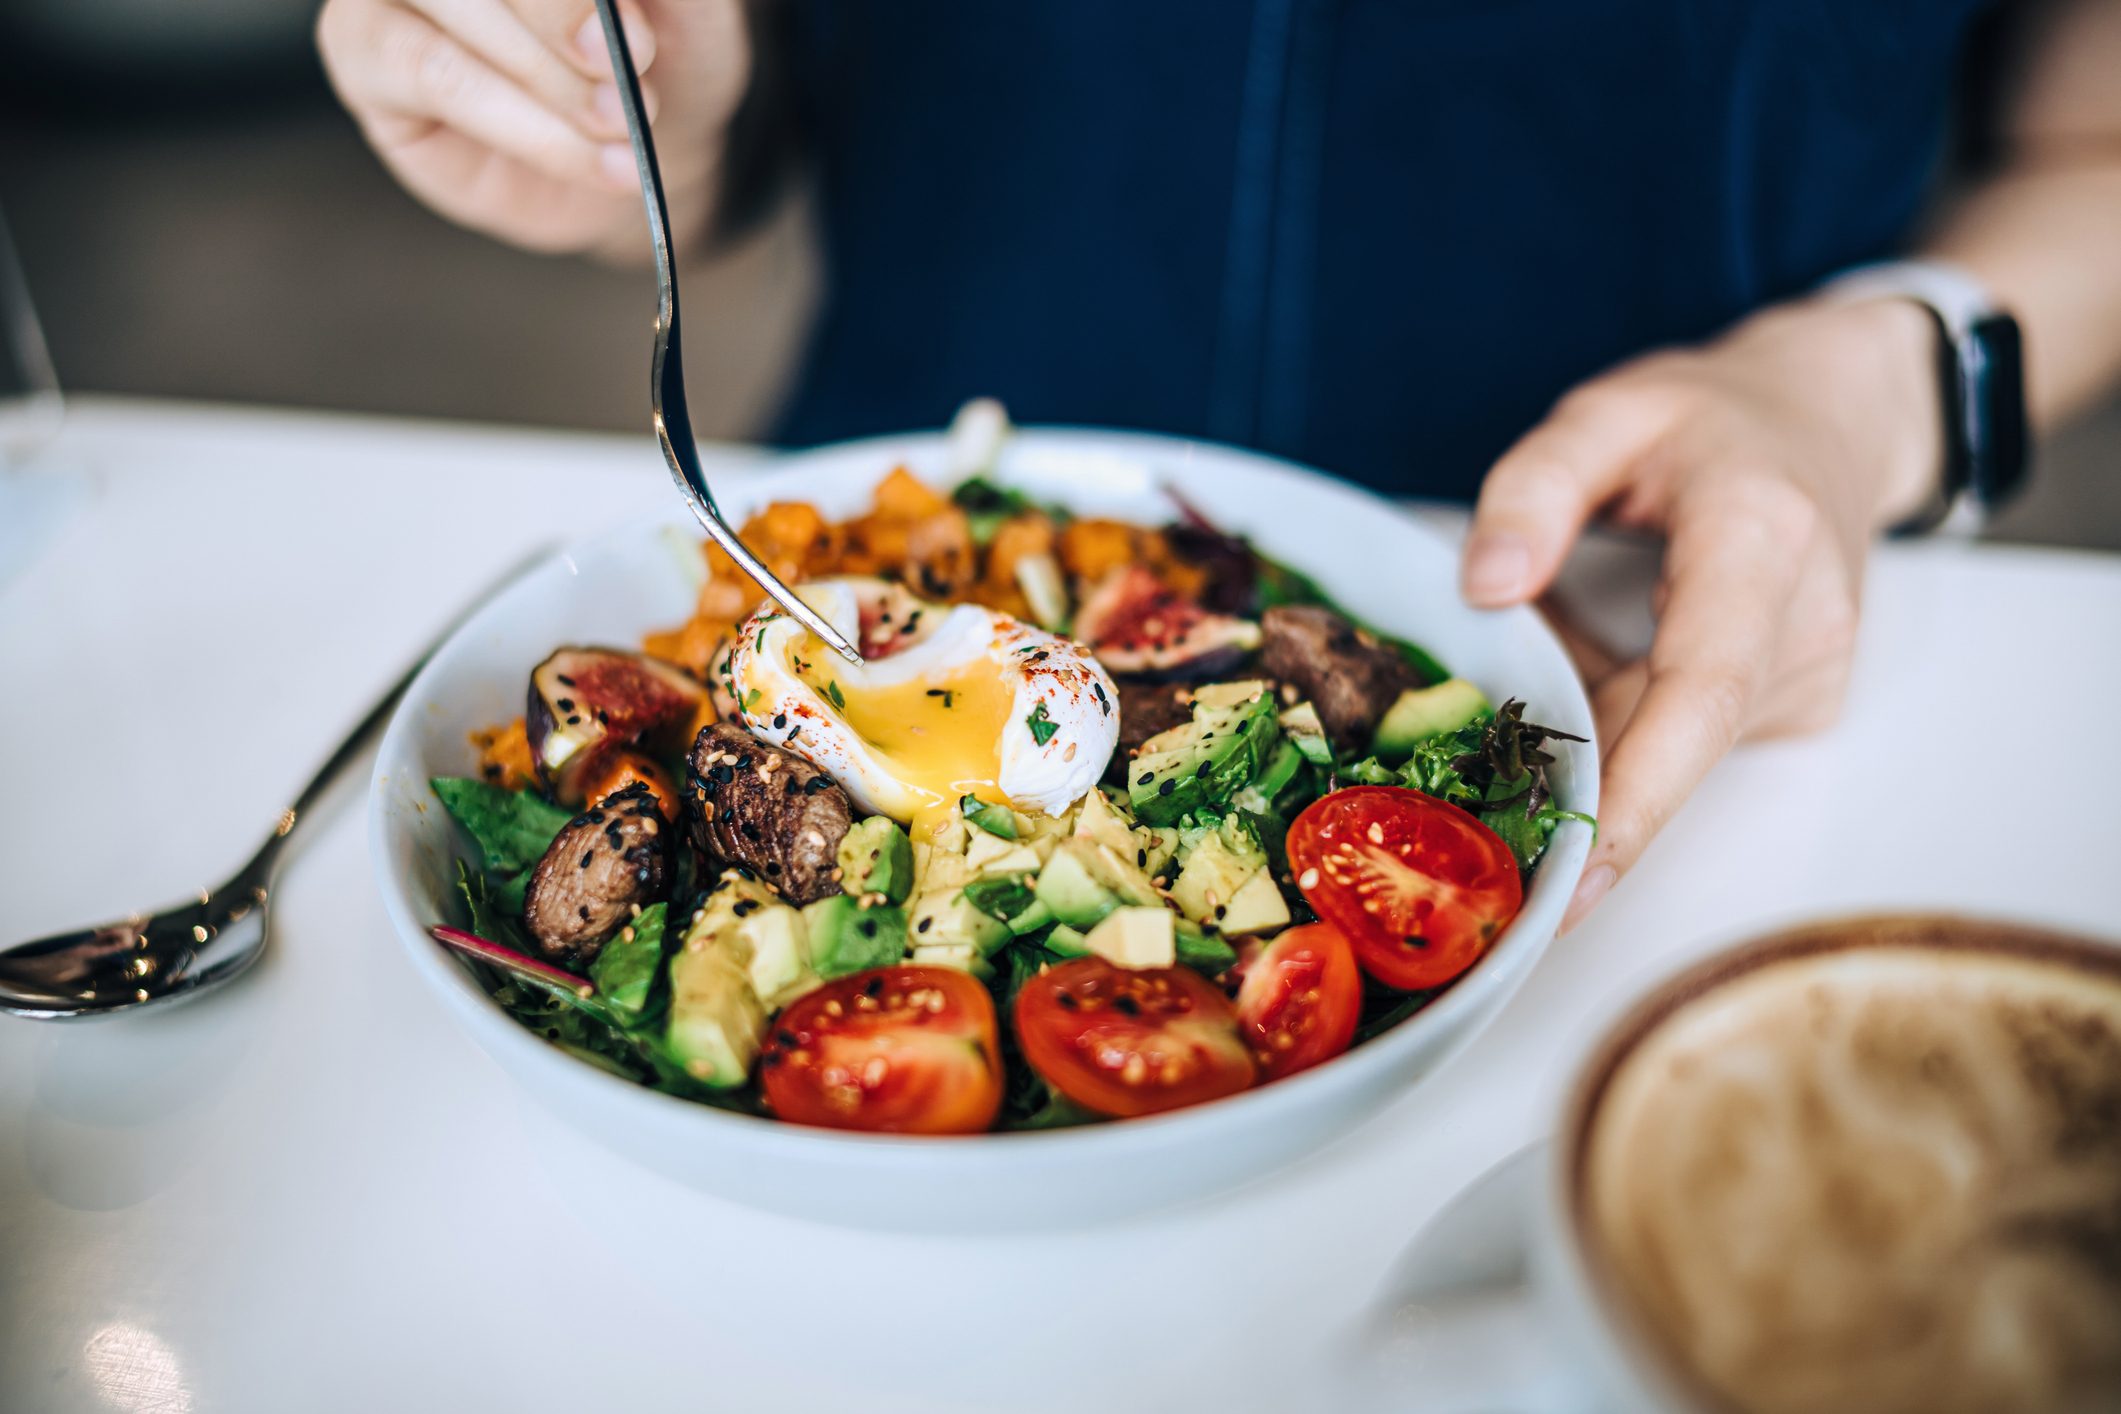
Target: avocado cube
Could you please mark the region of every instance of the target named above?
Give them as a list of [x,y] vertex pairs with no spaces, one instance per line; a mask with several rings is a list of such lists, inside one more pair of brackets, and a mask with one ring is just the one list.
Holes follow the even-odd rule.
[[1171,900],[1186,917],[1205,926],[1224,927],[1224,910],[1251,876],[1264,872],[1265,860],[1258,852],[1234,847],[1226,830],[1200,837],[1170,891]]
[[880,894],[891,904],[903,903],[911,891],[913,876],[913,850],[907,835],[889,817],[873,816],[857,821],[843,838],[837,852],[843,891],[851,895]]
[[908,961],[913,965],[949,967],[983,977],[991,974],[991,969],[979,949],[968,945],[950,946],[925,946],[915,948]]
[[769,1012],[777,1011],[821,983],[821,979],[811,965],[804,917],[787,904],[772,904],[751,912],[736,924],[738,951],[748,957],[747,975],[762,1004]]
[[828,979],[899,963],[907,947],[907,918],[904,909],[886,903],[865,907],[856,899],[842,893],[817,900],[803,908],[803,920],[808,928],[812,965],[820,977]]
[[1084,944],[1088,951],[1118,966],[1130,968],[1156,968],[1173,966],[1176,960],[1176,943],[1173,914],[1161,906],[1127,906],[1115,909],[1085,935]]
[[1056,924],[1046,936],[1043,946],[1048,950],[1066,959],[1089,955],[1084,933],[1065,924]]
[[1478,687],[1462,679],[1453,678],[1431,686],[1403,691],[1378,723],[1373,742],[1373,753],[1383,758],[1402,759],[1410,755],[1420,742],[1435,735],[1456,731],[1492,711],[1489,702]]
[[758,1054],[768,1017],[732,947],[691,947],[689,943],[673,955],[670,964],[671,999],[664,1040],[667,1052],[695,1079],[710,1087],[725,1089],[743,1085]]
[[940,892],[923,893],[914,900],[909,919],[908,938],[916,952],[935,947],[970,947],[983,954],[1001,946],[1013,936],[1005,923],[988,915],[966,898],[962,887]]
[[1097,880],[1095,846],[1086,846],[1080,841],[1069,841],[1055,852],[1040,873],[1034,887],[1037,898],[1049,908],[1056,919],[1073,927],[1089,929],[1120,904],[1118,897]]
[[1281,930],[1291,922],[1291,915],[1287,902],[1269,870],[1261,869],[1244,882],[1224,905],[1224,913],[1217,926],[1222,933],[1257,935]]
[[1304,700],[1284,710],[1278,715],[1278,723],[1287,740],[1295,746],[1304,759],[1312,764],[1330,767],[1334,761],[1333,749],[1314,705]]

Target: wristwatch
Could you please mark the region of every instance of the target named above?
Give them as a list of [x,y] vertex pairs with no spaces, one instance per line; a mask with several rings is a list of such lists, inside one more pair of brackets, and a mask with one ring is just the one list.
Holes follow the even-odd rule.
[[1974,534],[2026,483],[2029,467],[2029,438],[2025,409],[2021,336],[2017,322],[1969,272],[1943,262],[1907,261],[1860,266],[1826,283],[1820,296],[1840,300],[1904,297],[1927,309],[1938,328],[1938,371],[1944,427],[1942,473],[1929,506],[1891,530],[1893,534]]

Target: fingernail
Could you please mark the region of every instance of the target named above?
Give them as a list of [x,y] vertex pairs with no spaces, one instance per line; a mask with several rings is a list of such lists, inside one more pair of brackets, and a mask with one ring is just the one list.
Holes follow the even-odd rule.
[[[632,11],[621,11],[620,23],[636,73],[645,72],[654,57],[656,46],[654,34],[642,17]],[[577,32],[575,40],[578,50],[589,63],[601,72],[611,72],[608,49],[599,15],[593,11]]]
[[644,18],[631,10],[621,10],[621,25],[637,73],[646,72],[656,54],[656,38]]
[[1476,536],[1467,549],[1462,568],[1462,592],[1469,603],[1481,607],[1494,607],[1514,603],[1524,596],[1530,568],[1529,548],[1520,537],[1507,533],[1489,533]]
[[638,186],[638,178],[634,156],[630,147],[622,144],[609,144],[599,149],[599,160],[604,176],[616,188],[629,190]]
[[1599,865],[1586,872],[1581,878],[1559,931],[1568,932],[1601,901],[1617,880],[1616,870],[1611,865]]
[[599,15],[593,10],[578,31],[575,40],[579,53],[589,62],[601,71],[610,72],[608,52]]

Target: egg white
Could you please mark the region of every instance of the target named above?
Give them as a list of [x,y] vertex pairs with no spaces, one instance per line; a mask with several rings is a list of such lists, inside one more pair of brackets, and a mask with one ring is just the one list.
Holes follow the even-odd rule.
[[[831,679],[849,704],[869,692],[992,674],[997,691],[1008,693],[1010,703],[996,740],[992,783],[1017,810],[1058,815],[1095,786],[1118,742],[1117,692],[1109,676],[1082,645],[979,605],[926,604],[899,586],[867,577],[807,582],[797,592],[838,630],[858,642],[866,619],[871,627],[863,649],[889,651],[858,666],[831,657]],[[799,655],[831,656],[799,623],[768,604],[743,625],[731,662],[731,684],[748,728],[760,739],[787,747],[834,777],[860,810],[908,822],[922,808],[944,802],[936,783],[904,780],[889,756],[864,739],[829,698],[797,673]],[[1054,729],[1042,744],[1030,725],[1041,706]]]

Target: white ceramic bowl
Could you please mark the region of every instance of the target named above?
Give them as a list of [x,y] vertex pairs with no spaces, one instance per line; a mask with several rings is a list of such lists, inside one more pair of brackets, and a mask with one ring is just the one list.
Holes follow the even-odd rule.
[[[1487,956],[1430,1006],[1378,1038],[1315,1070],[1222,1101],[1162,1116],[1068,1130],[942,1139],[843,1134],[725,1112],[638,1087],[553,1048],[509,1017],[426,932],[431,924],[458,919],[451,882],[461,845],[426,784],[431,776],[470,771],[469,731],[519,714],[529,669],[560,642],[636,644],[645,631],[682,621],[694,596],[671,532],[696,540],[674,499],[671,516],[598,535],[528,572],[448,640],[411,687],[385,737],[371,788],[371,848],[378,886],[416,971],[493,1058],[565,1120],[655,1170],[720,1196],[812,1219],[865,1227],[970,1232],[1094,1222],[1234,1187],[1318,1148],[1365,1119],[1468,1041],[1512,993],[1553,937],[1591,843],[1587,827],[1565,822],[1536,873],[1520,914]],[[1556,639],[1530,611],[1472,612],[1457,598],[1454,548],[1370,494],[1284,462],[1223,448],[1149,436],[1068,430],[1022,430],[1005,448],[997,478],[1043,499],[1152,524],[1169,519],[1168,484],[1225,526],[1314,577],[1351,612],[1419,642],[1491,695],[1526,698],[1531,719],[1590,737],[1592,716],[1580,682]],[[738,520],[772,499],[809,499],[834,516],[859,511],[890,467],[902,462],[937,485],[948,481],[945,440],[932,434],[849,444],[793,456],[717,489],[726,512]],[[1561,744],[1553,778],[1561,805],[1595,813],[1598,781],[1595,747]]]

